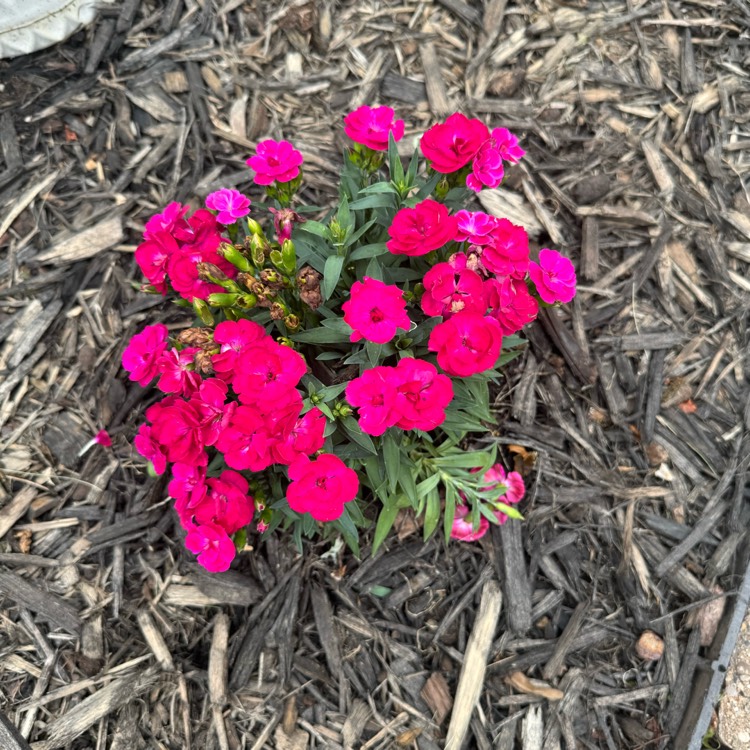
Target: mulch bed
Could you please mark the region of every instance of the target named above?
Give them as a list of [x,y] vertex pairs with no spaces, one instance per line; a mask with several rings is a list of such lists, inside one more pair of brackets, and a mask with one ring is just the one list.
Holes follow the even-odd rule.
[[[0,63],[0,590],[0,681],[2,750],[84,749],[387,748],[629,748],[698,747],[706,727],[693,728],[704,698],[690,691],[711,675],[746,567],[750,446],[749,324],[750,205],[748,201],[750,12],[743,0],[569,3],[456,0],[391,2],[128,0],[105,8],[96,24],[48,51]],[[554,246],[571,255],[579,271],[579,295],[565,310],[549,311],[530,329],[525,354],[508,367],[496,393],[497,428],[486,436],[528,478],[525,523],[508,523],[477,544],[424,543],[408,517],[375,558],[311,543],[300,556],[285,538],[249,539],[256,548],[225,575],[207,575],[183,549],[162,479],[148,479],[130,444],[149,394],[126,380],[118,364],[124,342],[147,321],[184,326],[182,311],[136,291],[141,280],[132,256],[145,220],[171,200],[197,202],[219,186],[249,189],[244,160],[263,136],[288,136],[305,155],[308,199],[324,202],[333,197],[343,141],[340,117],[360,104],[391,104],[412,128],[404,142],[456,109],[517,131],[529,155],[483,205],[526,226],[537,246]],[[103,426],[114,436],[113,449],[76,453]]]

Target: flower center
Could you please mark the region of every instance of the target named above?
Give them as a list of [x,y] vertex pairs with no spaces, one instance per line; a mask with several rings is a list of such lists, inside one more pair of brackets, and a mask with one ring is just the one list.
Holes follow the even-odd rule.
[[382,322],[385,318],[385,314],[378,308],[376,307],[371,310],[370,315],[371,319],[373,323],[377,323]]

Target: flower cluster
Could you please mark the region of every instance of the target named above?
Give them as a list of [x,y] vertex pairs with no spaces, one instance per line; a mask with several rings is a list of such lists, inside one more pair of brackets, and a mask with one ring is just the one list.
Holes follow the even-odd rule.
[[354,142],[345,160],[339,207],[327,214],[295,203],[304,157],[288,140],[263,140],[247,162],[266,199],[252,199],[235,189],[213,191],[197,211],[173,202],[148,221],[135,257],[153,293],[176,294],[182,307],[193,307],[198,321],[175,332],[160,323],[147,325],[129,340],[121,360],[131,380],[144,387],[153,384],[163,397],[149,406],[133,442],[157,473],[171,472],[168,488],[189,549],[208,571],[227,570],[252,524],[260,534],[278,526],[293,527],[296,539],[316,533],[324,523],[357,548],[357,531],[373,514],[378,517],[373,547],[380,545],[400,506],[409,505],[424,517],[424,536],[432,534],[444,509],[445,535],[468,541],[482,537],[490,524],[521,516],[512,507],[524,497],[524,480],[495,461],[497,452],[466,452],[468,435],[490,425],[489,384],[503,363],[514,357],[523,341],[515,335],[536,318],[542,306],[571,301],[576,291],[573,263],[556,251],[544,248],[533,258],[526,231],[508,220],[465,207],[473,192],[500,184],[507,164],[515,164],[524,154],[514,134],[457,113],[425,132],[419,146],[429,165],[421,170],[418,151],[405,169],[396,146],[406,130],[391,108],[361,106],[344,119],[344,131]]

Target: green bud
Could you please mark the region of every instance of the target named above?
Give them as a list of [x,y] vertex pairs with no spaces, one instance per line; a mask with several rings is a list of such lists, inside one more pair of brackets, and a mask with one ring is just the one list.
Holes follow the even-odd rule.
[[262,228],[258,222],[253,219],[248,219],[247,222],[248,226],[248,230],[251,235],[263,236],[263,232]]
[[235,246],[225,243],[218,248],[218,254],[227,260],[239,270],[243,272],[251,272],[253,269],[247,258],[240,253]]
[[256,267],[260,268],[264,266],[267,251],[270,247],[266,239],[259,235],[252,235],[250,243],[250,251],[252,260]]
[[277,249],[270,250],[269,258],[272,264],[281,270],[283,270],[283,257],[281,251]]
[[313,405],[317,405],[321,403],[322,402],[322,398],[319,394],[315,393],[314,393],[310,395],[310,401]]
[[214,325],[214,318],[208,306],[204,300],[198,298],[194,298],[193,303],[193,307],[196,314],[205,325],[212,326]]
[[250,293],[238,295],[235,303],[238,308],[245,309],[250,309],[254,308],[257,304],[257,295]]
[[240,295],[235,293],[214,293],[209,295],[208,302],[209,305],[219,307],[230,307],[236,305]]
[[296,269],[296,253],[294,244],[291,239],[287,239],[282,243],[281,250],[281,257],[282,261],[281,270],[288,274],[293,274]]

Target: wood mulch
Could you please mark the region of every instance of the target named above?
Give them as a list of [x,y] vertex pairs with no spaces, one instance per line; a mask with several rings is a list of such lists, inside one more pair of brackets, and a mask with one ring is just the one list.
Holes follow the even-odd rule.
[[[104,8],[97,23],[62,44],[29,57],[0,62],[0,744],[4,750],[96,750],[379,748],[696,748],[709,727],[699,722],[707,682],[721,669],[748,560],[748,469],[750,462],[750,195],[750,12],[744,0],[581,0],[563,4],[506,0],[283,0],[272,5],[255,0],[127,0]],[[333,197],[343,145],[341,116],[362,103],[393,105],[408,124],[405,150],[425,127],[457,109],[518,132],[529,155],[483,205],[526,226],[537,244],[565,250],[579,269],[580,292],[571,306],[548,313],[529,330],[526,354],[507,368],[496,395],[497,429],[485,437],[527,476],[526,522],[505,524],[476,545],[423,542],[409,518],[375,559],[310,544],[300,557],[285,539],[249,540],[257,547],[226,575],[205,575],[183,549],[162,481],[147,478],[130,442],[149,395],[124,377],[118,362],[125,340],[148,321],[184,326],[184,316],[158,298],[141,295],[133,253],[145,220],[170,200],[195,202],[219,186],[249,189],[244,160],[263,136],[290,137],[305,155],[309,201]],[[114,446],[76,454],[102,426],[114,436]]]

